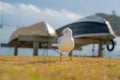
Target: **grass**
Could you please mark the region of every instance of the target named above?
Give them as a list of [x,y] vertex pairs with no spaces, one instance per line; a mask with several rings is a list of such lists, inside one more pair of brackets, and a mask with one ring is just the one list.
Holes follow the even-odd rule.
[[96,58],[78,57],[73,57],[73,60],[71,61],[70,62],[68,57],[63,57],[61,62],[59,61],[59,57],[39,57],[41,56],[33,57],[24,57],[18,56],[20,57],[12,56],[0,56],[0,80],[120,80],[120,59],[101,58]]

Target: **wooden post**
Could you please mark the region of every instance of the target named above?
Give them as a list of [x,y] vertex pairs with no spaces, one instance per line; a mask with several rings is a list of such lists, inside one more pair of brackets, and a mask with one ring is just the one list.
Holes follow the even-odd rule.
[[39,42],[37,41],[33,41],[33,50],[34,48],[33,52],[33,56],[38,56],[38,54]]
[[103,56],[102,53],[103,47],[102,49],[103,43],[102,45],[102,40],[100,40],[99,43],[99,48],[98,53],[98,57],[102,57]]
[[17,56],[18,54],[18,48],[19,47],[15,46],[14,51],[14,55]]

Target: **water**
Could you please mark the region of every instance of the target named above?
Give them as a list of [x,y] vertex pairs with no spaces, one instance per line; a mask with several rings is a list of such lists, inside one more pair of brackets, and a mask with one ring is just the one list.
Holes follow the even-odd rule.
[[[93,56],[91,55],[97,56],[98,54],[97,55],[98,51],[98,45],[95,45],[95,49],[93,53],[92,51],[93,47],[93,45],[89,45],[87,46],[83,46],[83,50],[81,51],[73,51],[73,55],[82,56]],[[116,58],[120,58],[120,37],[116,37],[118,38],[115,38],[115,40],[117,43],[115,47],[114,51],[111,52],[107,51],[106,46],[104,46],[103,55],[105,57]],[[0,29],[0,36],[1,34],[0,39],[0,43],[7,43],[9,39],[9,38],[11,35],[17,28],[12,28],[11,30],[11,27],[5,27],[2,29]],[[33,49],[26,48],[26,49],[23,48],[19,48],[18,53],[19,56],[32,56],[33,55],[32,52],[33,54]],[[44,55],[53,56],[59,56],[59,52],[58,54],[59,51],[57,52],[53,50],[48,50],[48,51],[44,49],[39,49],[39,55],[42,56],[43,54],[43,52],[45,52]],[[0,47],[0,55],[13,55],[14,51],[14,48],[4,48]],[[69,54],[66,53],[63,53],[65,56]]]

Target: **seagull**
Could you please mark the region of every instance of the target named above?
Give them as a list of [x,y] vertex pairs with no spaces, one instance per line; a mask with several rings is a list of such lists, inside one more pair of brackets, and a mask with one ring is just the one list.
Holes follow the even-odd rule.
[[72,36],[72,30],[70,28],[65,28],[61,33],[61,34],[64,35],[59,38],[58,39],[58,47],[61,53],[60,54],[60,60],[61,62],[62,52],[68,52],[70,54],[69,57],[70,55],[70,60],[72,60],[71,55],[71,54],[72,51],[75,45],[74,40]]

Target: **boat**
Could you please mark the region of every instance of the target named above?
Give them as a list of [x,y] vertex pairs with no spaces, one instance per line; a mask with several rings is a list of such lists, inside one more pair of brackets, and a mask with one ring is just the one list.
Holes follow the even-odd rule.
[[[71,23],[57,29],[56,32],[59,37],[62,35],[59,34],[63,29],[68,27],[72,29],[73,33],[73,36],[75,40],[75,43],[78,49],[82,47],[81,46],[92,44],[99,44],[99,47],[100,45],[102,49],[102,45],[105,45],[103,44],[107,45],[107,49],[110,51],[112,51],[113,50],[115,45],[115,41],[113,40],[116,36],[109,22],[110,21],[108,21],[102,17],[97,15],[90,15],[92,16],[88,16],[83,18]],[[112,45],[112,47],[110,46],[108,45]]]

